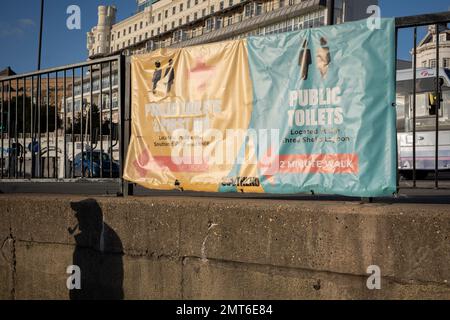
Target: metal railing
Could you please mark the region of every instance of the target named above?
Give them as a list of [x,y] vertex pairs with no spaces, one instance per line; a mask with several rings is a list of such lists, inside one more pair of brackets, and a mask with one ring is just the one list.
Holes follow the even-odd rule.
[[119,193],[124,188],[122,179],[124,150],[123,138],[124,134],[123,125],[124,104],[122,99],[124,87],[123,76],[124,56],[115,56],[92,61],[2,78],[0,80],[0,182],[22,181],[57,182],[78,180],[91,181],[117,181],[119,185]]
[[[121,55],[19,75],[12,76],[0,79],[0,183],[19,182],[107,182],[117,184],[118,192],[125,195],[133,193],[133,185],[122,180],[124,160],[130,138],[131,100],[131,70],[129,59]],[[396,33],[403,29],[413,28],[413,53],[417,51],[418,28],[427,25],[439,26],[450,22],[450,12],[435,14],[396,18]],[[435,68],[435,82],[432,90],[437,98],[434,119],[434,187],[439,187],[440,163],[439,153],[440,113],[442,90],[440,83],[439,62]],[[412,142],[410,148],[412,152],[412,174],[413,186],[416,187],[417,174],[421,169],[416,167],[417,157],[417,85],[412,85],[411,125]],[[413,54],[412,84],[420,82],[417,78],[417,56]],[[439,61],[439,50],[436,51],[436,61]],[[439,36],[435,44],[439,49]],[[401,156],[401,145],[399,145],[399,159]]]
[[[412,114],[409,116],[412,127],[410,131],[404,130],[406,134],[412,133],[412,140],[406,147],[401,140],[398,151],[399,169],[403,174],[412,178],[412,187],[416,188],[419,176],[423,177],[430,171],[434,171],[434,188],[439,188],[439,181],[440,173],[443,169],[442,151],[440,156],[440,144],[439,140],[440,136],[442,117],[443,115],[441,106],[442,98],[442,76],[446,71],[442,69],[440,55],[440,28],[444,25],[450,24],[450,12],[438,13],[396,18],[396,53],[398,50],[398,35],[400,30],[409,29],[413,29],[413,34],[411,42],[412,52],[412,81],[409,93],[411,97],[407,103]],[[430,107],[430,112],[429,116],[434,116],[434,155],[427,155],[428,159],[433,156],[434,165],[430,168],[428,162],[428,170],[425,165],[421,165],[420,170],[417,166],[418,155],[417,152],[419,146],[423,150],[422,144],[418,145],[418,138],[425,139],[424,137],[418,135],[419,132],[425,132],[417,127],[418,123],[417,108],[417,94],[421,89],[421,93],[432,94],[436,98],[434,107]],[[433,26],[437,32],[437,36],[433,38],[432,43],[435,48],[435,58],[436,64],[434,67],[430,65],[417,67],[418,31],[418,27]],[[424,73],[426,68],[435,70],[433,87],[427,92],[423,84],[419,84],[418,73],[421,69]],[[410,161],[404,168],[401,162],[403,156],[412,162],[411,166],[409,166]],[[399,94],[399,86],[397,81],[397,94]],[[408,149],[412,149],[412,157],[409,156],[410,150]],[[444,107],[450,109],[450,104]],[[434,108],[434,112],[431,112],[432,108]],[[420,157],[424,158],[423,153]],[[408,117],[405,116],[405,122]]]

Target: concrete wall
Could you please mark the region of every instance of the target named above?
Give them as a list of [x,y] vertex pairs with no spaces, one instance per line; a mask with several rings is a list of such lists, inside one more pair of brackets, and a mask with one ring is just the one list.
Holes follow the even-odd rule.
[[[1,195],[0,200],[0,299],[63,299],[74,298],[177,299],[400,299],[408,298],[450,299],[450,207],[437,205],[393,204],[367,204],[337,202],[293,201],[255,199],[220,199],[196,197],[170,197],[124,198],[98,197],[94,200],[81,197],[65,196]],[[69,293],[66,287],[66,267],[76,263],[82,268],[82,290]],[[368,290],[366,285],[368,265],[378,265],[382,271],[381,290]]]

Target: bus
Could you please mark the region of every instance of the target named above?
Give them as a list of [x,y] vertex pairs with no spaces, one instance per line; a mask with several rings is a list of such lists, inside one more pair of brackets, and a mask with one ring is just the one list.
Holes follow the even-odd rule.
[[[435,162],[436,112],[438,112],[439,122],[439,136],[438,171],[450,171],[450,69],[439,68],[439,73],[441,89],[441,107],[436,111],[436,99],[435,95],[436,85],[436,69],[420,68],[416,70],[416,143],[416,179],[425,179],[429,173],[435,171]],[[398,166],[400,174],[406,179],[411,179],[413,175],[413,70],[411,69],[397,71],[397,83],[396,100],[397,122],[398,156]]]

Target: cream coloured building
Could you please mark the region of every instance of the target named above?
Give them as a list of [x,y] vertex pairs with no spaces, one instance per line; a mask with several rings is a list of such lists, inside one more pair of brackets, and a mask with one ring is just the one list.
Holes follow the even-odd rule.
[[[430,26],[426,35],[423,39],[418,45],[417,50],[417,67],[430,68],[436,68],[436,39],[437,35],[435,26]],[[450,68],[450,30],[446,26],[441,28],[439,34],[439,55],[440,53],[439,62],[439,67]],[[414,54],[413,49],[411,52],[412,56]]]
[[[98,11],[98,23],[87,35],[87,46],[90,59],[119,53],[132,54],[145,52],[164,47],[180,47],[243,37],[250,35],[261,35],[321,26],[328,24],[327,17],[332,3],[328,0],[152,0],[137,0],[137,12],[132,16],[116,23],[116,6],[99,6]],[[335,24],[364,18],[368,16],[367,9],[371,4],[378,4],[378,0],[334,0],[334,14]]]

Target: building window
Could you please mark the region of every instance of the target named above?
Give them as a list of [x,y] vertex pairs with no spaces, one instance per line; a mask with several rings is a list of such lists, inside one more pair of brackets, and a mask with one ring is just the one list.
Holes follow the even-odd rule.
[[175,28],[175,21],[172,21],[171,25],[172,29]]
[[126,29],[123,30],[123,34],[125,37],[126,33]]
[[211,17],[207,19],[206,22],[206,28],[208,31],[213,29],[213,18]]
[[450,68],[450,58],[444,58],[443,61],[443,67],[446,68]]
[[194,20],[197,20],[197,12],[195,12],[194,15]]
[[148,32],[146,32],[145,35],[145,39],[149,38],[148,37]]
[[128,46],[132,45],[131,44],[131,39],[129,39],[128,42]]
[[222,17],[216,17],[215,28],[216,29],[220,29],[222,26]]
[[154,30],[151,30],[151,37],[155,36],[154,35]]
[[132,27],[130,25],[128,33],[130,33],[128,34],[132,33]]
[[158,21],[161,21],[161,13],[158,13]]
[[111,37],[111,41],[114,41],[114,34],[112,34]]
[[229,5],[230,7],[233,6],[233,0],[229,0]]
[[220,3],[220,10],[223,10],[224,8],[224,3],[222,0]]
[[159,36],[160,32],[160,27],[158,27],[157,29],[157,33]]
[[340,24],[344,22],[344,9],[345,11],[344,1],[342,0],[336,0],[335,2],[334,23],[336,24]]
[[293,0],[289,0],[289,5],[291,6],[295,4],[295,1]]
[[189,10],[190,6],[190,0],[187,0],[186,6]]
[[135,38],[134,36],[133,43],[134,44],[136,44],[137,40],[136,36]]
[[167,25],[164,25],[164,32],[168,31],[167,30]]
[[433,59],[429,61],[429,64],[430,68],[435,68],[436,66],[436,59]]
[[281,7],[279,8],[284,7],[285,3],[285,0],[280,0],[279,3],[279,7]]
[[165,18],[168,18],[168,10],[165,10]]
[[255,3],[255,15],[258,16],[262,14],[263,6],[263,4],[261,3]]
[[117,39],[121,38],[120,37],[121,32],[119,30],[117,34]]
[[194,3],[194,5],[198,5],[198,0],[195,0]]
[[178,30],[174,32],[174,34],[173,38],[174,42],[179,42],[185,40],[185,32],[182,30]]
[[245,17],[249,17],[253,16],[253,10],[254,8],[253,3],[249,3],[251,4],[246,4],[245,7],[244,13]]
[[186,23],[189,23],[190,21],[190,16],[188,16],[190,15],[186,16]]
[[140,29],[144,28],[143,27],[143,22],[141,20],[140,25]]
[[182,2],[179,6],[179,11],[181,12],[183,9],[183,4]]
[[139,41],[142,41],[142,35],[139,36]]
[[175,15],[176,13],[176,7],[173,7],[172,10],[172,14]]
[[202,9],[202,17],[206,16],[206,9]]
[[214,12],[214,6],[213,4],[210,8],[210,14],[213,14]]
[[178,25],[181,26],[182,24],[182,18],[179,18]]

